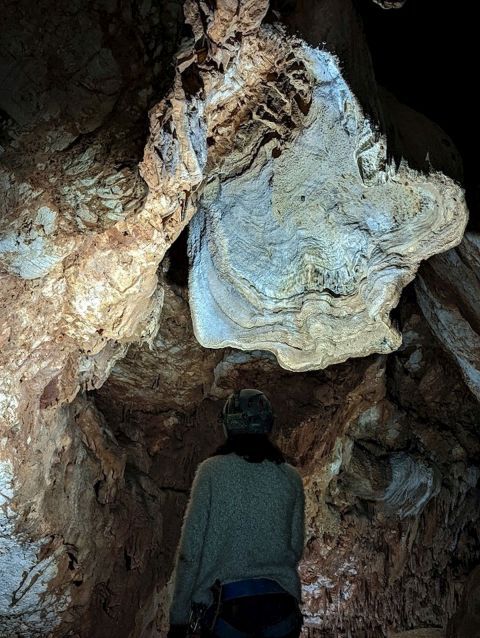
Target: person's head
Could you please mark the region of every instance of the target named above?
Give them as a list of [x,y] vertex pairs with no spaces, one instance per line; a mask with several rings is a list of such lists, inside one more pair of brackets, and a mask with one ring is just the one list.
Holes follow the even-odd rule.
[[269,400],[265,394],[259,390],[250,388],[236,391],[230,395],[223,406],[222,415],[223,430],[226,438],[240,434],[270,434],[273,427],[274,417],[272,407]]
[[281,450],[270,440],[269,436],[272,431],[274,420],[274,414],[269,400],[265,394],[258,390],[249,388],[236,391],[228,397],[219,416],[222,425],[226,440],[211,456],[234,453],[250,462],[260,462],[264,460],[269,460],[279,464],[287,460]]

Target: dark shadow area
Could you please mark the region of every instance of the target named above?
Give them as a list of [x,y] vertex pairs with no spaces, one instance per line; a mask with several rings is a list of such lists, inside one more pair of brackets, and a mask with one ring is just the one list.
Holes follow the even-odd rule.
[[475,74],[474,62],[478,56],[477,36],[472,32],[476,21],[474,17],[475,3],[454,4],[432,0],[409,0],[401,10],[384,10],[369,0],[355,0],[355,4],[363,19],[369,47],[372,57],[377,81],[403,102],[440,125],[451,138],[461,153],[464,163],[464,175],[467,200],[471,214],[468,228],[480,230],[480,188],[476,155],[479,139],[476,117],[477,104],[474,98]]
[[[265,21],[281,20],[291,32],[297,34],[313,46],[324,46],[341,60],[343,74],[367,116],[378,125],[388,142],[388,158],[397,164],[403,156],[412,168],[419,171],[439,170],[464,185],[471,215],[469,229],[480,228],[480,191],[475,152],[479,140],[475,124],[474,77],[473,62],[476,58],[473,4],[454,5],[427,0],[408,0],[402,9],[385,10],[370,0],[273,0]],[[441,127],[457,147],[464,164],[464,176],[452,144],[435,125]],[[369,68],[372,63],[376,79]]]
[[189,264],[187,251],[188,229],[188,224],[179,235],[167,252],[165,256],[169,258],[169,265],[165,275],[165,277],[168,283],[177,285],[185,288],[188,286]]

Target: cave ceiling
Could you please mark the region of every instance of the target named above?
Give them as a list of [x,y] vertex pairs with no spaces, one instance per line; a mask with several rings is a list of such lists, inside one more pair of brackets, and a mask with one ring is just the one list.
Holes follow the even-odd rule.
[[[193,475],[199,462],[224,440],[218,416],[225,397],[240,387],[259,387],[271,397],[276,419],[275,439],[302,474],[307,500],[305,553],[300,565],[307,638],[474,638],[478,627],[480,400],[480,240],[466,205],[462,159],[452,140],[439,126],[379,86],[360,14],[361,0],[186,1],[118,0],[60,3],[18,1],[3,7],[0,55],[0,412],[0,638],[159,638],[165,636],[174,552]],[[415,0],[365,0],[364,5],[395,21]]]
[[[468,217],[462,188],[438,170],[427,175],[412,170],[405,159],[398,167],[387,155],[387,139],[365,115],[341,73],[339,59],[287,34],[277,25],[260,26],[251,34],[251,22],[246,20],[242,39],[235,37],[232,25],[226,32],[221,17],[201,14],[205,10],[188,3],[187,15],[194,32],[194,43],[180,53],[174,91],[151,114],[151,134],[142,169],[150,188],[148,200],[152,206],[174,201],[168,193],[174,183],[196,201],[197,211],[190,224],[188,249],[191,262],[189,282],[190,305],[196,337],[205,348],[229,346],[247,350],[258,349],[273,351],[282,367],[298,371],[316,369],[354,357],[393,351],[402,341],[388,314],[397,304],[403,287],[414,278],[420,261],[460,243]],[[211,52],[196,54],[195,45],[204,35],[205,20]]]

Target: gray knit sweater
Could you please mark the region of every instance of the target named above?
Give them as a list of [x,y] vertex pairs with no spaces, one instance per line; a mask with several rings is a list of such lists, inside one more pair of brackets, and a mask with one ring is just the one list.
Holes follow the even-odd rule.
[[213,594],[209,589],[217,578],[223,583],[248,578],[269,578],[276,581],[301,602],[301,586],[297,566],[304,549],[304,513],[305,501],[302,478],[297,470],[289,463],[277,464],[268,460],[257,463],[251,463],[233,453],[208,458],[198,465],[184,516],[180,540],[176,554],[174,590],[169,616],[171,625],[188,623],[191,602],[213,603]]

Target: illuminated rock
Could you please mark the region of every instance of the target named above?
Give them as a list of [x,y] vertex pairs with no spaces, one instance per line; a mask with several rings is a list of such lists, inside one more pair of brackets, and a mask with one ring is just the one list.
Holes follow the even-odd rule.
[[[274,352],[283,368],[299,371],[317,369],[355,357],[391,352],[400,346],[401,336],[388,315],[397,304],[403,287],[413,279],[421,260],[459,244],[468,218],[462,189],[442,172],[418,173],[403,160],[397,168],[387,157],[387,140],[368,118],[341,74],[338,61],[331,53],[313,48],[300,39],[288,36],[280,26],[264,25],[253,33],[247,28],[241,40],[225,35],[211,46],[210,58],[190,48],[179,53],[174,91],[151,113],[151,138],[147,146],[143,170],[150,187],[147,207],[163,206],[167,191],[177,190],[176,210],[188,218],[194,205],[196,212],[190,224],[189,247],[191,266],[189,293],[195,335],[203,346],[211,348],[230,346],[246,350],[260,349]],[[194,29],[199,29],[195,2],[189,2],[187,12]]]
[[480,310],[478,301],[480,297],[480,233],[467,232],[461,244],[454,249],[434,257],[423,264],[415,283],[419,304],[433,331],[457,364],[468,386],[476,397],[480,401]]
[[[449,366],[419,312],[405,319],[406,341],[395,353],[354,359],[367,326],[369,347],[399,340],[398,331],[389,325],[388,312],[422,256],[455,242],[465,217],[461,204],[452,225],[448,202],[461,197],[441,166],[421,178],[406,150],[398,170],[387,161],[386,140],[362,113],[390,116],[397,107],[379,97],[366,42],[350,0],[299,0],[290,26],[303,40],[278,25],[279,12],[263,0],[185,3],[189,28],[180,31],[181,0],[86,3],[18,0],[2,11],[2,67],[0,162],[0,502],[0,637],[156,638],[165,637],[168,584],[182,516],[195,468],[224,438],[217,419],[224,399],[237,387],[261,387],[273,398],[277,441],[297,463],[306,482],[308,526],[307,552],[300,568],[310,634],[383,636],[388,629],[435,626],[454,612],[460,584],[479,556],[478,546],[478,405],[454,366]],[[225,321],[224,316],[252,323],[250,343],[240,327],[239,349],[203,348],[196,338],[188,301],[190,291],[195,324]],[[197,244],[191,232],[190,254],[206,259],[190,276],[223,276],[228,294],[212,315],[204,314],[220,288],[187,287],[187,255],[178,239],[193,217],[192,230],[206,227]],[[430,130],[425,118],[415,130],[416,156],[426,172],[437,152],[424,142]],[[338,330],[338,345],[311,342],[337,323],[348,328],[352,344]],[[277,358],[297,370],[328,365],[325,370],[294,372],[278,366]],[[273,341],[261,349],[252,348],[271,328]],[[396,138],[413,131],[411,116]],[[342,350],[348,361],[330,366]],[[434,232],[421,242],[427,220]],[[390,235],[375,234],[383,223]],[[434,135],[441,155],[442,135]]]

